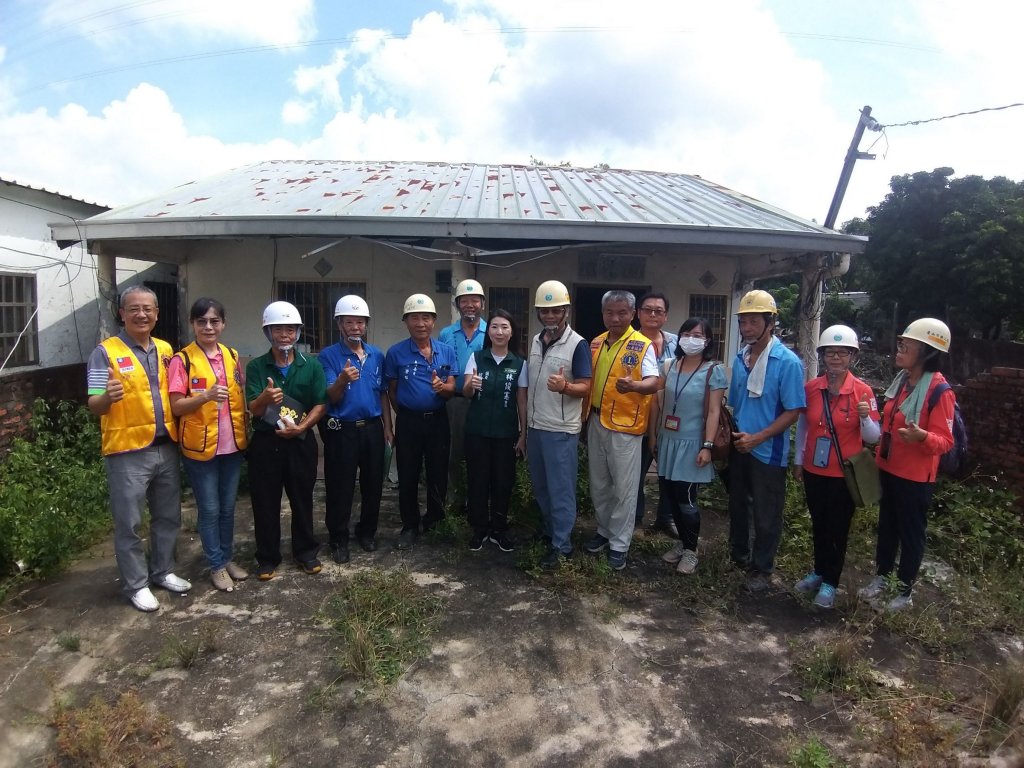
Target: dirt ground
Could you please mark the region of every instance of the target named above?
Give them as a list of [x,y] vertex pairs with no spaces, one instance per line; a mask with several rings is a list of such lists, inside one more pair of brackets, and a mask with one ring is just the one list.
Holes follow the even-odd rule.
[[[171,719],[176,747],[188,766],[673,766],[783,766],[793,748],[816,733],[851,765],[880,764],[867,752],[853,712],[823,695],[807,700],[792,669],[791,640],[807,641],[842,626],[844,612],[815,613],[782,587],[758,597],[742,594],[724,608],[683,604],[670,593],[647,589],[615,595],[574,595],[552,588],[551,577],[524,572],[515,553],[502,554],[493,545],[473,554],[450,543],[421,541],[408,553],[392,548],[398,525],[396,488],[387,486],[377,552],[367,554],[354,546],[351,563],[339,567],[325,555],[323,573],[309,577],[288,564],[272,582],[245,581],[231,594],[210,587],[195,532],[181,533],[178,573],[192,580],[195,588],[185,597],[155,590],[162,607],[155,615],[136,612],[121,597],[109,540],[57,580],[31,585],[0,608],[0,767],[40,765],[54,744],[47,717],[57,696],[82,703],[98,692],[109,699],[128,689]],[[429,657],[411,667],[386,696],[356,696],[353,682],[342,678],[333,656],[338,640],[316,617],[319,607],[345,577],[362,569],[402,567],[447,602]],[[216,648],[187,669],[156,664],[170,638],[190,637],[216,626]],[[654,552],[632,556],[627,570],[615,578],[642,585],[675,576]],[[920,663],[919,652],[883,633],[874,638],[873,656],[894,670]],[[239,561],[251,555],[251,513],[244,497],[237,512]],[[723,513],[705,515],[705,540],[723,537]],[[80,651],[66,651],[56,641],[62,631],[80,637]],[[594,522],[584,519],[580,527],[588,534]]]

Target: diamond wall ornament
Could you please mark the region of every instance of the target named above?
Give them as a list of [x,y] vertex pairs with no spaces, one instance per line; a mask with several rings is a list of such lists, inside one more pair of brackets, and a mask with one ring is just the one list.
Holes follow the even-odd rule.
[[324,277],[333,270],[333,265],[324,258],[321,258],[314,266],[315,271],[322,277]]
[[714,274],[709,270],[701,275],[699,279],[700,284],[707,290],[709,289],[719,281]]

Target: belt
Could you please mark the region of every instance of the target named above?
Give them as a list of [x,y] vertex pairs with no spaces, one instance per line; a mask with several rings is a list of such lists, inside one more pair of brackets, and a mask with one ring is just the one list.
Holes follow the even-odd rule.
[[428,419],[440,414],[444,414],[445,410],[444,408],[432,411],[423,412],[400,408],[399,410],[399,414],[417,418]]
[[329,417],[326,422],[327,430],[338,431],[344,428],[363,428],[377,421],[382,417],[373,417],[352,421],[344,421],[333,417]]

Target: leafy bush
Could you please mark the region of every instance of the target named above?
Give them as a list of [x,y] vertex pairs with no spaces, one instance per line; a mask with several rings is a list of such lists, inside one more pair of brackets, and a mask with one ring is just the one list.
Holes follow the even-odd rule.
[[108,488],[100,450],[100,436],[97,422],[85,408],[64,400],[55,406],[38,399],[33,405],[30,439],[17,438],[0,468],[0,576],[16,571],[42,576],[60,571],[71,558],[109,529],[110,521],[107,509]]
[[986,482],[960,483],[945,480],[936,490],[928,533],[928,548],[963,574],[973,576],[996,570],[1024,572],[1024,520],[1015,505],[1016,499],[1013,493],[992,483]]

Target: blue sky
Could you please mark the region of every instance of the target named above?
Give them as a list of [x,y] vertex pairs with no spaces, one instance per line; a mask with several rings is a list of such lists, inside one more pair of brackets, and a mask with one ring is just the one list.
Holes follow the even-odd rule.
[[[997,0],[830,1],[812,0],[572,0],[326,1],[297,0],[0,0],[0,177],[112,205],[132,203],[184,182],[258,160],[281,158],[527,163],[531,156],[550,162],[694,173],[819,222],[828,208],[861,106],[869,103],[883,125],[1024,101],[1018,54],[1024,8]],[[861,147],[879,155],[856,166],[840,222],[881,201],[893,175],[948,166],[960,173],[1024,179],[1024,154],[1016,147],[1024,130],[1024,107],[867,134]]]

